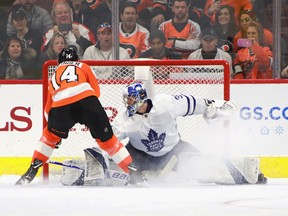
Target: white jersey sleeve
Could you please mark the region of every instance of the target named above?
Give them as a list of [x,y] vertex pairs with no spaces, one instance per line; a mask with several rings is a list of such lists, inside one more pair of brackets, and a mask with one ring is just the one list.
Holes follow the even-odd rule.
[[112,128],[115,135],[119,140],[123,140],[123,139],[127,138],[126,127],[125,121],[129,120],[128,119],[128,117],[126,113],[127,112],[122,112],[124,113],[120,113],[120,115],[115,118],[112,125]]
[[179,116],[189,116],[194,114],[196,105],[196,100],[192,95],[188,95],[181,94],[177,95],[173,95],[171,98],[171,102],[170,106],[174,112],[175,118]]

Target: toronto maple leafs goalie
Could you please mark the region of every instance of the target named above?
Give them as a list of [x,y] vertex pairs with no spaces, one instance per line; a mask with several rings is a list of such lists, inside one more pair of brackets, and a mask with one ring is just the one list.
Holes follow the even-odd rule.
[[[162,177],[166,175],[170,172],[182,171],[182,178],[193,177],[192,173],[200,172],[206,168],[200,165],[192,169],[192,164],[204,165],[201,161],[207,161],[207,158],[201,156],[201,153],[192,144],[181,139],[181,135],[177,128],[177,118],[198,115],[202,115],[204,119],[208,122],[214,121],[225,116],[229,116],[235,112],[236,107],[232,102],[223,100],[213,100],[213,98],[197,98],[191,94],[187,95],[183,94],[168,95],[164,94],[154,94],[153,83],[152,79],[150,75],[140,77],[135,75],[136,80],[124,88],[123,93],[123,101],[127,109],[113,121],[113,131],[119,140],[128,139],[126,146],[133,160],[133,165],[138,170],[131,177],[130,181],[134,182],[140,180],[139,176],[143,176],[143,179]],[[260,173],[258,160],[255,158],[240,158],[233,161],[216,158],[211,160],[213,164],[219,163],[219,171],[221,178],[215,176],[215,182],[223,184],[244,184],[249,183],[253,184],[259,182]],[[208,177],[210,182],[214,179],[213,174]],[[221,175],[226,172],[227,177]],[[202,167],[200,171],[198,167]]]
[[[121,140],[125,138],[130,139],[126,147],[131,155],[136,166],[139,172],[150,175],[163,175],[167,170],[180,171],[182,176],[189,177],[194,170],[189,170],[189,166],[184,166],[190,163],[194,164],[198,163],[199,167],[207,170],[209,166],[203,167],[199,162],[205,158],[197,149],[193,147],[193,143],[188,143],[181,139],[181,135],[177,129],[177,117],[186,117],[194,115],[202,115],[204,119],[209,122],[214,121],[224,116],[228,116],[236,111],[235,105],[229,101],[198,98],[192,95],[177,94],[173,95],[160,94],[148,97],[147,91],[144,87],[142,82],[136,81],[125,87],[123,94],[123,98],[127,109],[113,124],[113,129],[117,137]],[[258,160],[255,158],[233,158],[233,160],[215,159],[210,158],[211,164],[219,163],[219,173],[223,173],[227,171],[227,178],[219,178],[215,172],[215,182],[226,184],[234,184],[254,183],[258,182],[259,170]],[[213,181],[213,175],[206,179],[208,180]],[[224,171],[220,171],[222,165]],[[179,165],[181,161],[183,165]],[[184,160],[185,155],[187,160]]]

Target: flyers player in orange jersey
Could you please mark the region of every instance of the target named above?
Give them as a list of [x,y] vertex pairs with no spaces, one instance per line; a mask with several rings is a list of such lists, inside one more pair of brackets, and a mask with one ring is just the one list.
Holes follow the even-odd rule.
[[49,158],[52,154],[55,148],[58,148],[61,140],[68,137],[69,130],[77,123],[83,124],[89,128],[91,134],[101,149],[108,153],[112,159],[124,172],[129,173],[128,166],[133,160],[126,148],[119,141],[113,133],[108,117],[98,98],[100,95],[100,89],[96,77],[88,65],[78,61],[79,57],[74,49],[64,48],[59,55],[58,61],[59,65],[49,81],[47,102],[45,106],[45,116],[48,123],[44,129],[41,137],[34,151],[31,165],[27,171],[16,183],[16,185],[23,185],[31,182],[37,174],[38,170]]

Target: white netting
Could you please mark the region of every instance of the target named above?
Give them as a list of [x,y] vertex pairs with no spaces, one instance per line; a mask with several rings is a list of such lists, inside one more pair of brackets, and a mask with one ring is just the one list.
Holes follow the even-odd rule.
[[[153,75],[155,83],[155,90],[156,94],[162,93],[171,94],[177,94],[182,93],[210,99],[223,99],[225,94],[229,96],[229,89],[224,89],[229,85],[224,85],[225,82],[229,82],[229,73],[226,69],[225,62],[214,64],[212,60],[207,65],[203,65],[204,61],[185,61],[186,65],[179,61],[170,65],[161,65],[161,60],[155,65],[150,65],[150,71]],[[134,79],[134,64],[139,61],[133,61],[129,61],[129,65],[123,61],[119,61],[118,66],[109,66],[109,61],[106,61],[107,66],[95,66],[100,64],[95,61],[91,61],[87,62],[93,69],[96,73],[101,90],[101,95],[100,100],[108,115],[112,124],[117,114],[125,109],[122,100],[122,92],[124,87]],[[96,145],[90,134],[89,130],[85,126],[75,125],[71,130],[67,139],[63,141],[59,149],[54,151],[52,156],[57,158],[66,159],[72,157],[84,157],[83,149],[87,147],[91,147]],[[178,125],[182,138],[187,141],[193,143],[193,140],[207,125],[201,116],[190,116],[192,117],[178,118]],[[49,78],[55,70],[56,65],[50,64],[47,70]],[[149,66],[151,61],[142,61],[143,66]],[[224,73],[228,79],[224,80]],[[48,87],[44,85],[44,90]],[[137,67],[142,67],[138,65]]]

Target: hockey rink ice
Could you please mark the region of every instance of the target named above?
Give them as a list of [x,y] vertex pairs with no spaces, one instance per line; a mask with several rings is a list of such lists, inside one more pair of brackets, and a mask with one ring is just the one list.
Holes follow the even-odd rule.
[[64,186],[57,180],[51,180],[49,184],[43,184],[41,179],[37,178],[30,184],[25,186],[14,186],[14,183],[18,180],[19,176],[0,176],[0,190],[1,194],[0,203],[0,216],[29,216],[33,215],[50,216],[128,216],[175,216],[272,216],[288,216],[288,179],[268,179],[268,184],[264,185],[233,185],[228,186],[212,184],[186,184],[168,185],[164,184],[145,187],[112,187]]

